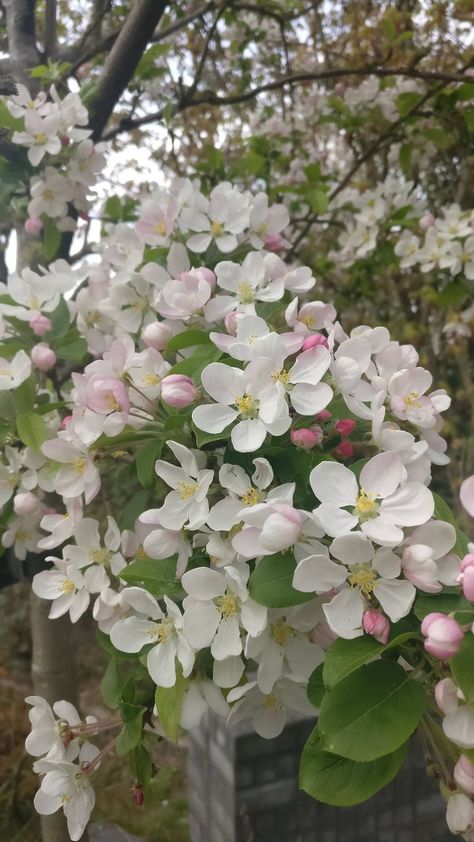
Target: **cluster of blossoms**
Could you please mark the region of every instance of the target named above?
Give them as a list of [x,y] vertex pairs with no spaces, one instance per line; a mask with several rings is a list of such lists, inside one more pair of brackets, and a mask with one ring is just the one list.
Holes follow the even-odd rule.
[[[116,659],[135,655],[142,672],[139,696],[118,684],[114,697],[123,716],[122,745],[135,752],[147,729],[167,733],[170,698],[184,728],[196,726],[209,708],[231,723],[250,718],[258,734],[272,738],[283,730],[288,710],[320,715],[318,752],[368,764],[401,748],[425,715],[425,684],[458,657],[456,706],[467,710],[463,646],[472,647],[472,561],[456,528],[440,516],[430,486],[432,465],[447,464],[442,415],[451,402],[420,363],[415,347],[394,341],[385,327],[358,326],[347,335],[332,305],[316,299],[311,269],[286,263],[276,252],[285,249],[286,208],[227,183],[218,184],[207,197],[191,180],[178,179],[144,198],[135,219],[109,227],[92,262],[74,266],[58,260],[40,272],[24,270],[9,277],[1,303],[0,413],[11,425],[0,470],[3,545],[23,559],[27,552],[54,551],[33,581],[33,592],[51,602],[51,619],[68,614],[75,623],[89,607]],[[400,722],[394,740],[355,752],[348,725],[348,745],[332,742],[327,713],[336,692],[324,670],[341,648],[352,665],[340,679],[340,693],[362,665],[353,647],[359,638],[370,639],[369,665],[394,680],[386,704],[397,688],[413,697],[409,719]],[[99,762],[76,742],[76,721],[58,707],[59,727],[48,707],[35,699],[34,717],[45,721],[44,758],[34,766],[43,777],[37,807],[48,813],[63,806],[73,839],[79,839],[93,805],[88,772]],[[135,482],[137,506],[132,522],[100,512],[109,474],[123,463],[128,488]],[[457,762],[448,813],[450,827],[470,796],[468,756]],[[454,598],[453,617],[436,610],[437,597]],[[460,725],[447,734],[456,755]],[[311,688],[317,678],[325,690],[317,700]],[[438,771],[451,794],[451,771]],[[472,840],[472,820],[459,830]]]
[[7,105],[11,116],[24,122],[24,130],[13,132],[12,141],[28,150],[27,157],[32,167],[45,167],[31,178],[28,217],[25,227],[28,234],[38,234],[42,230],[44,217],[53,218],[60,231],[75,231],[75,220],[70,214],[70,207],[87,220],[90,189],[94,184],[105,162],[101,147],[94,144],[90,138],[91,132],[88,128],[88,112],[77,93],[68,93],[62,101],[55,88],[51,88],[49,98],[45,92],[40,92],[33,100],[25,86],[19,85],[17,94],[8,100]]

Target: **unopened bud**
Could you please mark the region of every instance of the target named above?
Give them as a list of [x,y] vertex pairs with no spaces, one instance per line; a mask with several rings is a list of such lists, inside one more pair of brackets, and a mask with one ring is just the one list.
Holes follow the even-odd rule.
[[264,244],[264,248],[269,251],[276,253],[281,251],[285,248],[285,243],[283,239],[280,234],[269,234],[265,237]]
[[332,413],[329,410],[325,409],[316,414],[315,418],[319,421],[324,422],[328,421],[332,417]]
[[322,442],[323,438],[323,430],[319,427],[312,428],[291,429],[290,436],[292,443],[296,446],[306,450],[312,449]]
[[344,437],[350,436],[354,430],[356,426],[356,422],[349,418],[345,418],[337,421],[335,425],[335,429],[338,434]]
[[161,352],[166,346],[173,334],[171,328],[167,325],[161,322],[156,321],[146,326],[143,331],[142,338],[145,345]]
[[464,635],[463,629],[455,620],[447,615],[437,612],[432,612],[425,617],[421,625],[421,632],[426,638],[424,644],[426,650],[435,657],[441,659],[445,660],[454,656],[458,650]]
[[372,610],[364,611],[363,620],[363,627],[365,632],[373,636],[378,642],[385,644],[387,643],[390,630],[390,624],[387,618],[380,612]]
[[142,786],[140,783],[136,782],[133,787],[132,797],[133,801],[136,806],[143,806],[144,802],[144,794]]
[[461,586],[465,598],[474,603],[474,554],[470,553],[462,559],[458,580]]
[[328,339],[322,334],[317,332],[312,334],[305,339],[302,346],[302,352],[318,346],[328,347]]
[[45,372],[51,369],[56,363],[57,358],[55,353],[49,346],[44,343],[39,343],[32,348],[31,355],[31,359],[34,366],[39,370]]
[[42,337],[51,330],[52,324],[49,318],[40,313],[38,313],[30,318],[29,323],[30,327],[37,336]]
[[432,213],[428,213],[420,218],[419,223],[421,229],[425,231],[434,225],[436,220]]
[[26,220],[24,226],[25,232],[29,235],[34,236],[38,236],[41,232],[43,228],[43,223],[41,219],[36,217],[31,217]]
[[36,496],[31,492],[20,492],[15,495],[13,502],[14,512],[19,516],[24,515],[31,515],[38,511],[40,504],[40,502]]
[[345,440],[340,442],[337,446],[334,451],[336,455],[342,459],[346,459],[351,458],[354,454],[354,448],[352,444],[348,441]]
[[461,755],[454,768],[454,779],[460,788],[470,795],[474,795],[474,766],[470,761],[467,756]]
[[189,376],[178,374],[166,376],[163,380],[161,386],[161,397],[164,402],[169,405],[178,408],[183,408],[188,406],[194,402],[198,396],[198,390],[193,380]]

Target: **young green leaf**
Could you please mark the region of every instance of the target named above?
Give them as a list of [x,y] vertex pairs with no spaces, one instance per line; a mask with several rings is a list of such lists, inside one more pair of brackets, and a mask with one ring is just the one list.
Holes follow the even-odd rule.
[[249,592],[252,598],[257,602],[268,607],[287,607],[302,604],[314,598],[314,594],[306,594],[294,589],[292,585],[293,577],[296,564],[292,555],[278,553],[263,557],[256,567],[249,580]]

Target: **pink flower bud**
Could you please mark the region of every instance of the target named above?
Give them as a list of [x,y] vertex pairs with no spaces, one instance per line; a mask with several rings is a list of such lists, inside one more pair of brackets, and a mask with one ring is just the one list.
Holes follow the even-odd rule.
[[352,444],[348,441],[345,440],[340,442],[337,446],[334,451],[336,455],[342,459],[346,459],[351,458],[354,454],[354,448]]
[[90,220],[90,216],[88,212],[83,210],[80,210],[78,214],[79,218],[85,221],[89,221]]
[[455,766],[453,775],[456,782],[465,792],[471,795],[474,795],[474,766],[465,755],[461,755]]
[[161,390],[161,397],[164,402],[169,405],[178,408],[183,408],[190,405],[197,399],[198,391],[194,382],[189,376],[178,374],[166,376],[162,381]]
[[161,322],[156,321],[146,326],[143,331],[142,338],[145,345],[161,352],[166,346],[173,334],[171,328],[167,325]]
[[55,365],[57,358],[55,353],[46,343],[39,343],[34,346],[31,352],[31,359],[34,366],[39,370],[45,372],[51,369]]
[[130,408],[130,402],[127,390],[122,381],[117,378],[104,378],[98,375],[93,375],[87,384],[84,397],[84,401],[87,407],[98,414],[109,414],[115,412],[127,412]]
[[306,450],[311,449],[320,444],[323,438],[323,431],[319,426],[314,428],[309,428],[295,429],[291,430],[290,435],[292,443],[296,446]]
[[307,337],[304,341],[302,347],[302,352],[318,346],[328,347],[328,339],[322,334],[317,332]]
[[72,415],[68,415],[63,418],[61,422],[60,427],[61,430],[65,430],[70,422],[74,419]]
[[34,236],[38,236],[41,232],[43,228],[43,223],[41,219],[36,217],[31,217],[26,220],[24,226],[25,232],[29,235]]
[[216,276],[214,272],[206,267],[199,267],[198,271],[205,279],[213,290],[215,288],[216,282]]
[[372,610],[364,611],[363,620],[363,627],[365,632],[373,636],[378,642],[385,644],[387,643],[390,630],[390,624],[387,618],[380,612]]
[[419,223],[421,229],[425,231],[434,225],[436,220],[432,213],[428,213],[420,218]]
[[356,422],[353,420],[348,418],[344,418],[337,421],[335,425],[335,429],[341,436],[346,437],[350,435],[354,430],[356,426]]
[[285,243],[283,239],[280,234],[269,234],[265,237],[264,244],[264,248],[269,251],[276,253],[284,249]]
[[324,422],[328,421],[332,416],[332,414],[329,410],[325,409],[316,414],[315,418],[319,421]]
[[236,336],[239,323],[244,316],[244,314],[233,311],[225,315],[224,319],[224,323],[228,334],[232,336]]
[[438,612],[434,612],[427,615],[424,619],[421,625],[421,631],[426,639],[424,643],[426,650],[435,657],[445,660],[454,656],[458,650],[464,635],[463,629],[455,620],[447,615]]
[[435,685],[434,692],[435,699],[438,706],[442,713],[446,715],[455,711],[458,705],[458,701],[457,688],[452,679],[448,677],[440,681]]
[[66,135],[62,135],[61,137],[60,135],[60,141],[62,146],[65,147],[69,146],[71,141],[70,142],[70,138]]
[[13,502],[14,511],[18,515],[31,515],[38,511],[40,504],[40,502],[36,496],[31,492],[20,492],[15,495]]
[[144,794],[142,786],[140,783],[136,782],[133,787],[133,792],[132,796],[133,802],[136,806],[143,806],[144,802]]
[[461,563],[460,574],[457,581],[460,583],[465,598],[474,603],[474,554],[467,554],[463,559]]
[[42,337],[51,330],[52,324],[49,318],[40,313],[38,313],[30,318],[29,323],[30,327],[37,336]]

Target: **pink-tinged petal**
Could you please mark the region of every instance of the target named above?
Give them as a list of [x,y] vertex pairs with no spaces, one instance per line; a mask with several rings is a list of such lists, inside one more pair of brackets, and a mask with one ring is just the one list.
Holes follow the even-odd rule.
[[363,635],[362,622],[364,607],[364,603],[358,589],[347,588],[338,593],[329,604],[323,604],[323,610],[327,621],[333,632],[346,639],[351,639]]
[[315,517],[327,535],[334,538],[343,535],[349,534],[353,528],[357,525],[358,521],[357,517],[334,505],[327,504],[323,504],[314,510]]
[[463,506],[470,516],[474,518],[474,474],[463,481],[460,491],[460,499]]
[[332,561],[324,555],[312,555],[299,562],[294,573],[293,582],[294,588],[305,593],[315,592],[320,594],[329,592],[332,588],[341,586],[345,581],[347,577],[347,569],[341,565]]
[[430,521],[416,528],[410,536],[408,542],[410,544],[421,544],[429,546],[432,550],[431,557],[436,560],[440,559],[452,550],[456,542],[456,532],[455,528],[452,524],[442,521]]
[[193,422],[197,428],[211,434],[215,434],[220,433],[238,417],[238,412],[230,407],[224,406],[220,404],[209,404],[196,407],[193,411],[192,416]]
[[296,384],[290,394],[292,405],[297,412],[303,415],[313,415],[318,413],[324,409],[332,399],[333,393],[332,389],[328,384],[322,383],[318,383],[314,385],[303,383]]
[[360,477],[360,486],[369,495],[379,498],[385,498],[394,492],[406,477],[406,472],[399,454],[394,452],[384,452],[375,456],[363,467]]
[[225,593],[227,585],[223,574],[205,567],[201,567],[187,571],[182,577],[181,582],[184,589],[192,598],[199,600],[210,600],[222,595]]
[[244,559],[250,559],[255,558],[261,555],[270,554],[260,543],[260,530],[251,526],[242,530],[235,535],[232,540],[232,546],[236,552],[243,556]]
[[362,523],[360,527],[363,533],[376,543],[385,547],[393,547],[402,542],[404,536],[402,531],[391,519],[382,515]]
[[395,524],[402,526],[415,526],[423,524],[431,518],[434,512],[434,501],[432,493],[426,486],[419,482],[410,482],[399,488],[394,494],[382,501],[380,511],[380,513],[386,515],[391,518]]
[[211,646],[211,654],[217,660],[223,660],[232,655],[236,656],[240,654],[242,650],[242,644],[240,636],[240,629],[237,615],[226,619],[222,619],[220,623],[215,637]]
[[233,447],[239,452],[252,452],[258,449],[264,442],[267,432],[265,425],[258,419],[250,419],[239,422],[232,430],[231,437]]
[[300,383],[306,383],[316,385],[321,379],[328,369],[331,361],[331,355],[328,349],[321,346],[302,352],[291,369],[291,382],[295,384]]
[[364,564],[373,560],[374,552],[370,539],[359,533],[353,534],[338,537],[333,541],[330,547],[331,554],[345,565],[358,564]]
[[413,584],[405,580],[393,579],[378,579],[374,585],[374,593],[384,611],[393,622],[396,622],[408,614],[416,596],[416,589]]
[[316,497],[324,504],[330,504],[336,507],[348,506],[351,505],[355,506],[358,493],[358,486],[356,478],[352,471],[337,462],[328,460],[322,462],[311,471],[309,479],[311,487]]

